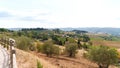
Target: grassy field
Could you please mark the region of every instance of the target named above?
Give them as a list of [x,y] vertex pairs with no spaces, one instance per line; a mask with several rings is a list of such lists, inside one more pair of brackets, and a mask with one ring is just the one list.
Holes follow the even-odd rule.
[[106,35],[89,35],[94,46],[95,45],[104,45],[117,48],[120,48],[120,37],[116,36]]
[[93,43],[93,45],[104,45],[117,48],[120,48],[120,41],[92,41]]

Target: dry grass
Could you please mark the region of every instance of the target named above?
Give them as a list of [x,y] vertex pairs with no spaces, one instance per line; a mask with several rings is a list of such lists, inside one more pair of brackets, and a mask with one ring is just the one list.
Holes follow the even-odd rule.
[[33,54],[27,52],[21,51],[23,50],[16,49],[16,55],[18,68],[37,68],[37,60],[40,61],[40,62],[43,66],[45,68],[58,68],[54,65],[53,65],[45,60],[37,57],[38,56],[34,56]]
[[[83,50],[79,50],[76,58],[71,58],[63,56],[59,56],[58,58],[54,57],[50,58],[45,56],[47,55],[44,54],[33,52],[30,53],[22,51],[23,50],[16,49],[17,54],[16,52],[17,62],[18,68],[37,68],[37,60],[41,62],[40,63],[43,65],[43,68],[98,68],[98,66],[94,63],[91,62],[84,58],[82,54],[86,51]],[[112,67],[109,68],[116,68],[112,66]]]

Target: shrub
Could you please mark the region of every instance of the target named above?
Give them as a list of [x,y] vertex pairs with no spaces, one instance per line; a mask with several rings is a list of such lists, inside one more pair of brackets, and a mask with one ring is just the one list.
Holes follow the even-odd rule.
[[42,48],[43,44],[42,46],[37,40],[36,44],[37,52],[42,52]]
[[32,40],[30,38],[23,36],[19,37],[16,39],[16,41],[17,48],[24,50],[31,50],[29,48],[34,45],[32,45]]
[[29,50],[34,51],[36,50],[36,46],[35,48],[34,44],[32,44],[29,46]]
[[75,39],[70,37],[69,39],[68,37],[68,41],[71,43],[76,43]]
[[70,57],[75,57],[75,55],[77,52],[77,45],[73,43],[71,43],[65,46],[66,48],[65,49],[65,53]]
[[86,51],[89,47],[89,44],[88,46],[85,42],[82,46]]
[[78,39],[77,44],[79,49],[83,48],[82,47],[82,45],[80,39]]

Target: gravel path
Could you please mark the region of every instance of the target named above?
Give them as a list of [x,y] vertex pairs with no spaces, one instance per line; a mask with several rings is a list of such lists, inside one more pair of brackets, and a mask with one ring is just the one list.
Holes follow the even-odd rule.
[[9,68],[9,53],[8,55],[7,50],[5,50],[1,45],[0,47],[0,68]]

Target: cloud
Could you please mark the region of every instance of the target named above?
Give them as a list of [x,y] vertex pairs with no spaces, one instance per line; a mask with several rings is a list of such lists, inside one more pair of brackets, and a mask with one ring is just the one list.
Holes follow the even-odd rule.
[[0,21],[7,20],[19,21],[18,22],[20,21],[25,22],[35,22],[46,23],[47,21],[48,16],[47,18],[47,16],[51,14],[47,11],[38,10],[26,11],[22,11],[12,10],[4,9],[2,10],[1,8],[0,13],[0,19],[1,17]]
[[24,21],[28,21],[39,22],[43,22],[47,20],[43,19],[36,19],[34,18],[36,17],[29,16],[25,17],[19,18],[19,20]]
[[9,12],[1,11],[0,13],[0,17],[12,17],[12,16]]
[[51,14],[49,13],[41,13],[37,15],[41,16],[45,16]]

